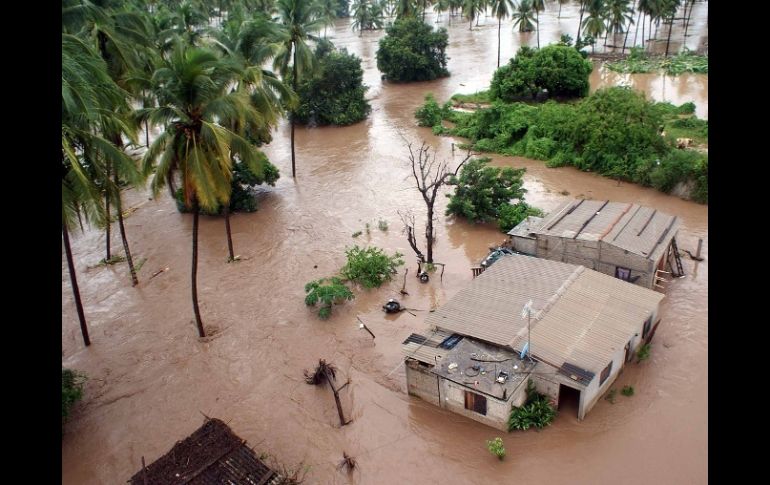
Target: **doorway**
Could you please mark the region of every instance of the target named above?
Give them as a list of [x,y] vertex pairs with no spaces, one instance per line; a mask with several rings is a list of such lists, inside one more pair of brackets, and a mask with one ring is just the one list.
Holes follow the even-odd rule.
[[578,415],[580,403],[580,391],[560,383],[558,403],[558,409],[560,413],[567,412],[575,416]]

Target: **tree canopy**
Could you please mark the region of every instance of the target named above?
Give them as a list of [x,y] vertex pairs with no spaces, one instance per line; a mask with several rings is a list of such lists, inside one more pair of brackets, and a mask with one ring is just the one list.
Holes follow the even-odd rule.
[[449,72],[446,68],[447,58],[445,51],[448,44],[448,35],[446,29],[441,28],[437,30],[418,19],[411,17],[406,17],[398,20],[392,25],[386,29],[387,34],[379,43],[379,47],[376,55],[378,68],[389,80],[397,82],[424,81],[449,76]]

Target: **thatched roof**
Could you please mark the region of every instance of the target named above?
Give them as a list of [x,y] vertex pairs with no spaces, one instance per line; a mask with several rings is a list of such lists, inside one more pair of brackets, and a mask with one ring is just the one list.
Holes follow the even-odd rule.
[[191,435],[182,441],[177,442],[169,452],[133,476],[128,483],[132,485],[209,485],[232,484],[265,485],[278,480],[278,475],[261,461],[242,439],[235,435],[225,423],[218,419],[207,418],[204,424]]

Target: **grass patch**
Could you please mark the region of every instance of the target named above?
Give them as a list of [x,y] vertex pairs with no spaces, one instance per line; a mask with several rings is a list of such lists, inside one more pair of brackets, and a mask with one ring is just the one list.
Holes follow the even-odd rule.
[[648,359],[650,355],[651,351],[651,344],[647,343],[647,344],[642,345],[637,352],[637,361],[638,363]]
[[676,76],[685,73],[708,74],[708,56],[697,55],[686,49],[680,53],[672,57],[658,56],[649,56],[640,48],[631,48],[631,54],[625,59],[614,62],[609,62],[605,65],[609,70],[622,73],[647,73],[659,71],[664,71],[667,75]]
[[455,94],[450,97],[451,101],[456,105],[462,103],[491,103],[488,89],[483,91],[479,91],[473,94]]
[[126,260],[125,256],[118,254],[111,256],[111,258],[107,259],[103,259],[97,264],[97,268],[98,267],[117,264],[123,262],[127,261]]

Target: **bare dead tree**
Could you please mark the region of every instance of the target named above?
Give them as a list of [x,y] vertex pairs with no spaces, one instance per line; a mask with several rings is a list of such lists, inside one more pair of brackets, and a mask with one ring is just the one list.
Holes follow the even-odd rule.
[[332,389],[341,425],[342,426],[349,424],[352,420],[345,420],[339,395],[339,391],[350,384],[350,378],[340,388],[335,388],[334,382],[336,381],[337,368],[332,364],[327,362],[323,359],[319,359],[319,363],[316,367],[314,371],[306,370],[304,372],[306,384],[319,385],[326,381]]
[[412,142],[405,140],[409,153],[409,158],[416,187],[425,202],[427,210],[427,217],[425,233],[427,255],[423,255],[417,244],[414,215],[409,212],[399,214],[405,226],[408,241],[418,258],[418,275],[419,273],[419,263],[425,262],[434,265],[433,254],[433,246],[435,241],[434,218],[434,206],[440,188],[448,182],[452,176],[456,176],[460,169],[473,155],[470,147],[465,157],[452,172],[447,161],[437,161],[435,152],[430,154],[431,147],[423,141],[420,147],[415,150]]

